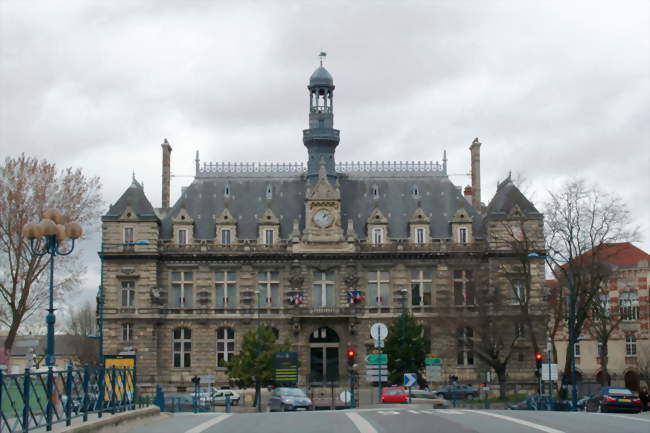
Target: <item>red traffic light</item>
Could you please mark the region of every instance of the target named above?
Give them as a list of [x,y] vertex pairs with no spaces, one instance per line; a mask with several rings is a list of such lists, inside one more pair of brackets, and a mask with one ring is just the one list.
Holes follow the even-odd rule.
[[347,357],[350,359],[352,359],[356,357],[356,351],[351,349],[347,351]]
[[536,352],[535,354],[535,358],[537,361],[541,361],[543,358],[543,354],[540,352]]

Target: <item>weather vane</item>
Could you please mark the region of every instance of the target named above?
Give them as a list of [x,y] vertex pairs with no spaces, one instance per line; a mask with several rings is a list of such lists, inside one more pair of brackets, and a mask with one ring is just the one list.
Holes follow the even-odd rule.
[[321,67],[323,66],[323,62],[326,56],[327,56],[326,52],[321,50],[320,54],[319,52],[320,61],[320,65]]

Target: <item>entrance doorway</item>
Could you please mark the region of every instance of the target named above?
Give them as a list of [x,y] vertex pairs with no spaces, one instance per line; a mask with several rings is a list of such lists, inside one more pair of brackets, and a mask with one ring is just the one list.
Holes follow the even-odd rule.
[[327,383],[339,381],[339,338],[336,332],[330,328],[326,327],[321,327],[313,331],[309,339],[310,347],[310,383]]

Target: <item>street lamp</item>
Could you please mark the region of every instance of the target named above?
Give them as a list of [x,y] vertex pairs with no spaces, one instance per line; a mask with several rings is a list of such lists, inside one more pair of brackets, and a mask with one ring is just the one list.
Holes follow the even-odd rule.
[[[256,360],[259,360],[260,352],[259,329],[260,331],[260,296],[261,292],[259,289],[254,291],[257,297],[257,317],[256,340]],[[257,411],[261,413],[261,386],[259,378],[259,372],[256,373],[255,380],[255,384],[257,399]]]
[[405,318],[406,311],[405,307],[406,299],[408,291],[404,286],[399,290],[401,297],[401,314],[400,319],[401,349],[401,353],[400,357],[402,360],[402,366],[403,370],[402,373],[404,374],[406,373],[405,366],[405,356],[404,352],[405,344],[405,322],[406,316]]
[[[46,319],[47,327],[47,345],[46,366],[51,367],[55,366],[55,347],[54,332],[55,318],[53,300],[54,258],[57,255],[63,256],[68,255],[74,250],[75,240],[79,238],[82,234],[82,228],[76,223],[72,222],[68,222],[65,226],[61,224],[64,219],[61,213],[57,209],[49,208],[44,211],[42,220],[38,223],[29,223],[25,224],[22,230],[22,235],[30,241],[29,247],[32,253],[40,257],[49,255],[50,267],[49,302],[48,314]],[[72,240],[70,248],[66,251],[61,251],[60,246],[67,239]],[[44,244],[39,243],[43,238]],[[40,244],[35,245],[36,241]]]

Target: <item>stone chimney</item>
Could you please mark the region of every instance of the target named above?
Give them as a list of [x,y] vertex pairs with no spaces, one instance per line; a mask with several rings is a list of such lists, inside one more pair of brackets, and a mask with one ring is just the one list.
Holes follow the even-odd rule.
[[480,211],[481,203],[480,171],[480,148],[481,144],[477,137],[473,141],[470,147],[471,157],[471,172],[472,204],[474,208],[478,211]]
[[163,150],[162,167],[162,209],[167,210],[170,206],[170,159],[172,148],[169,143],[166,137],[161,145]]

